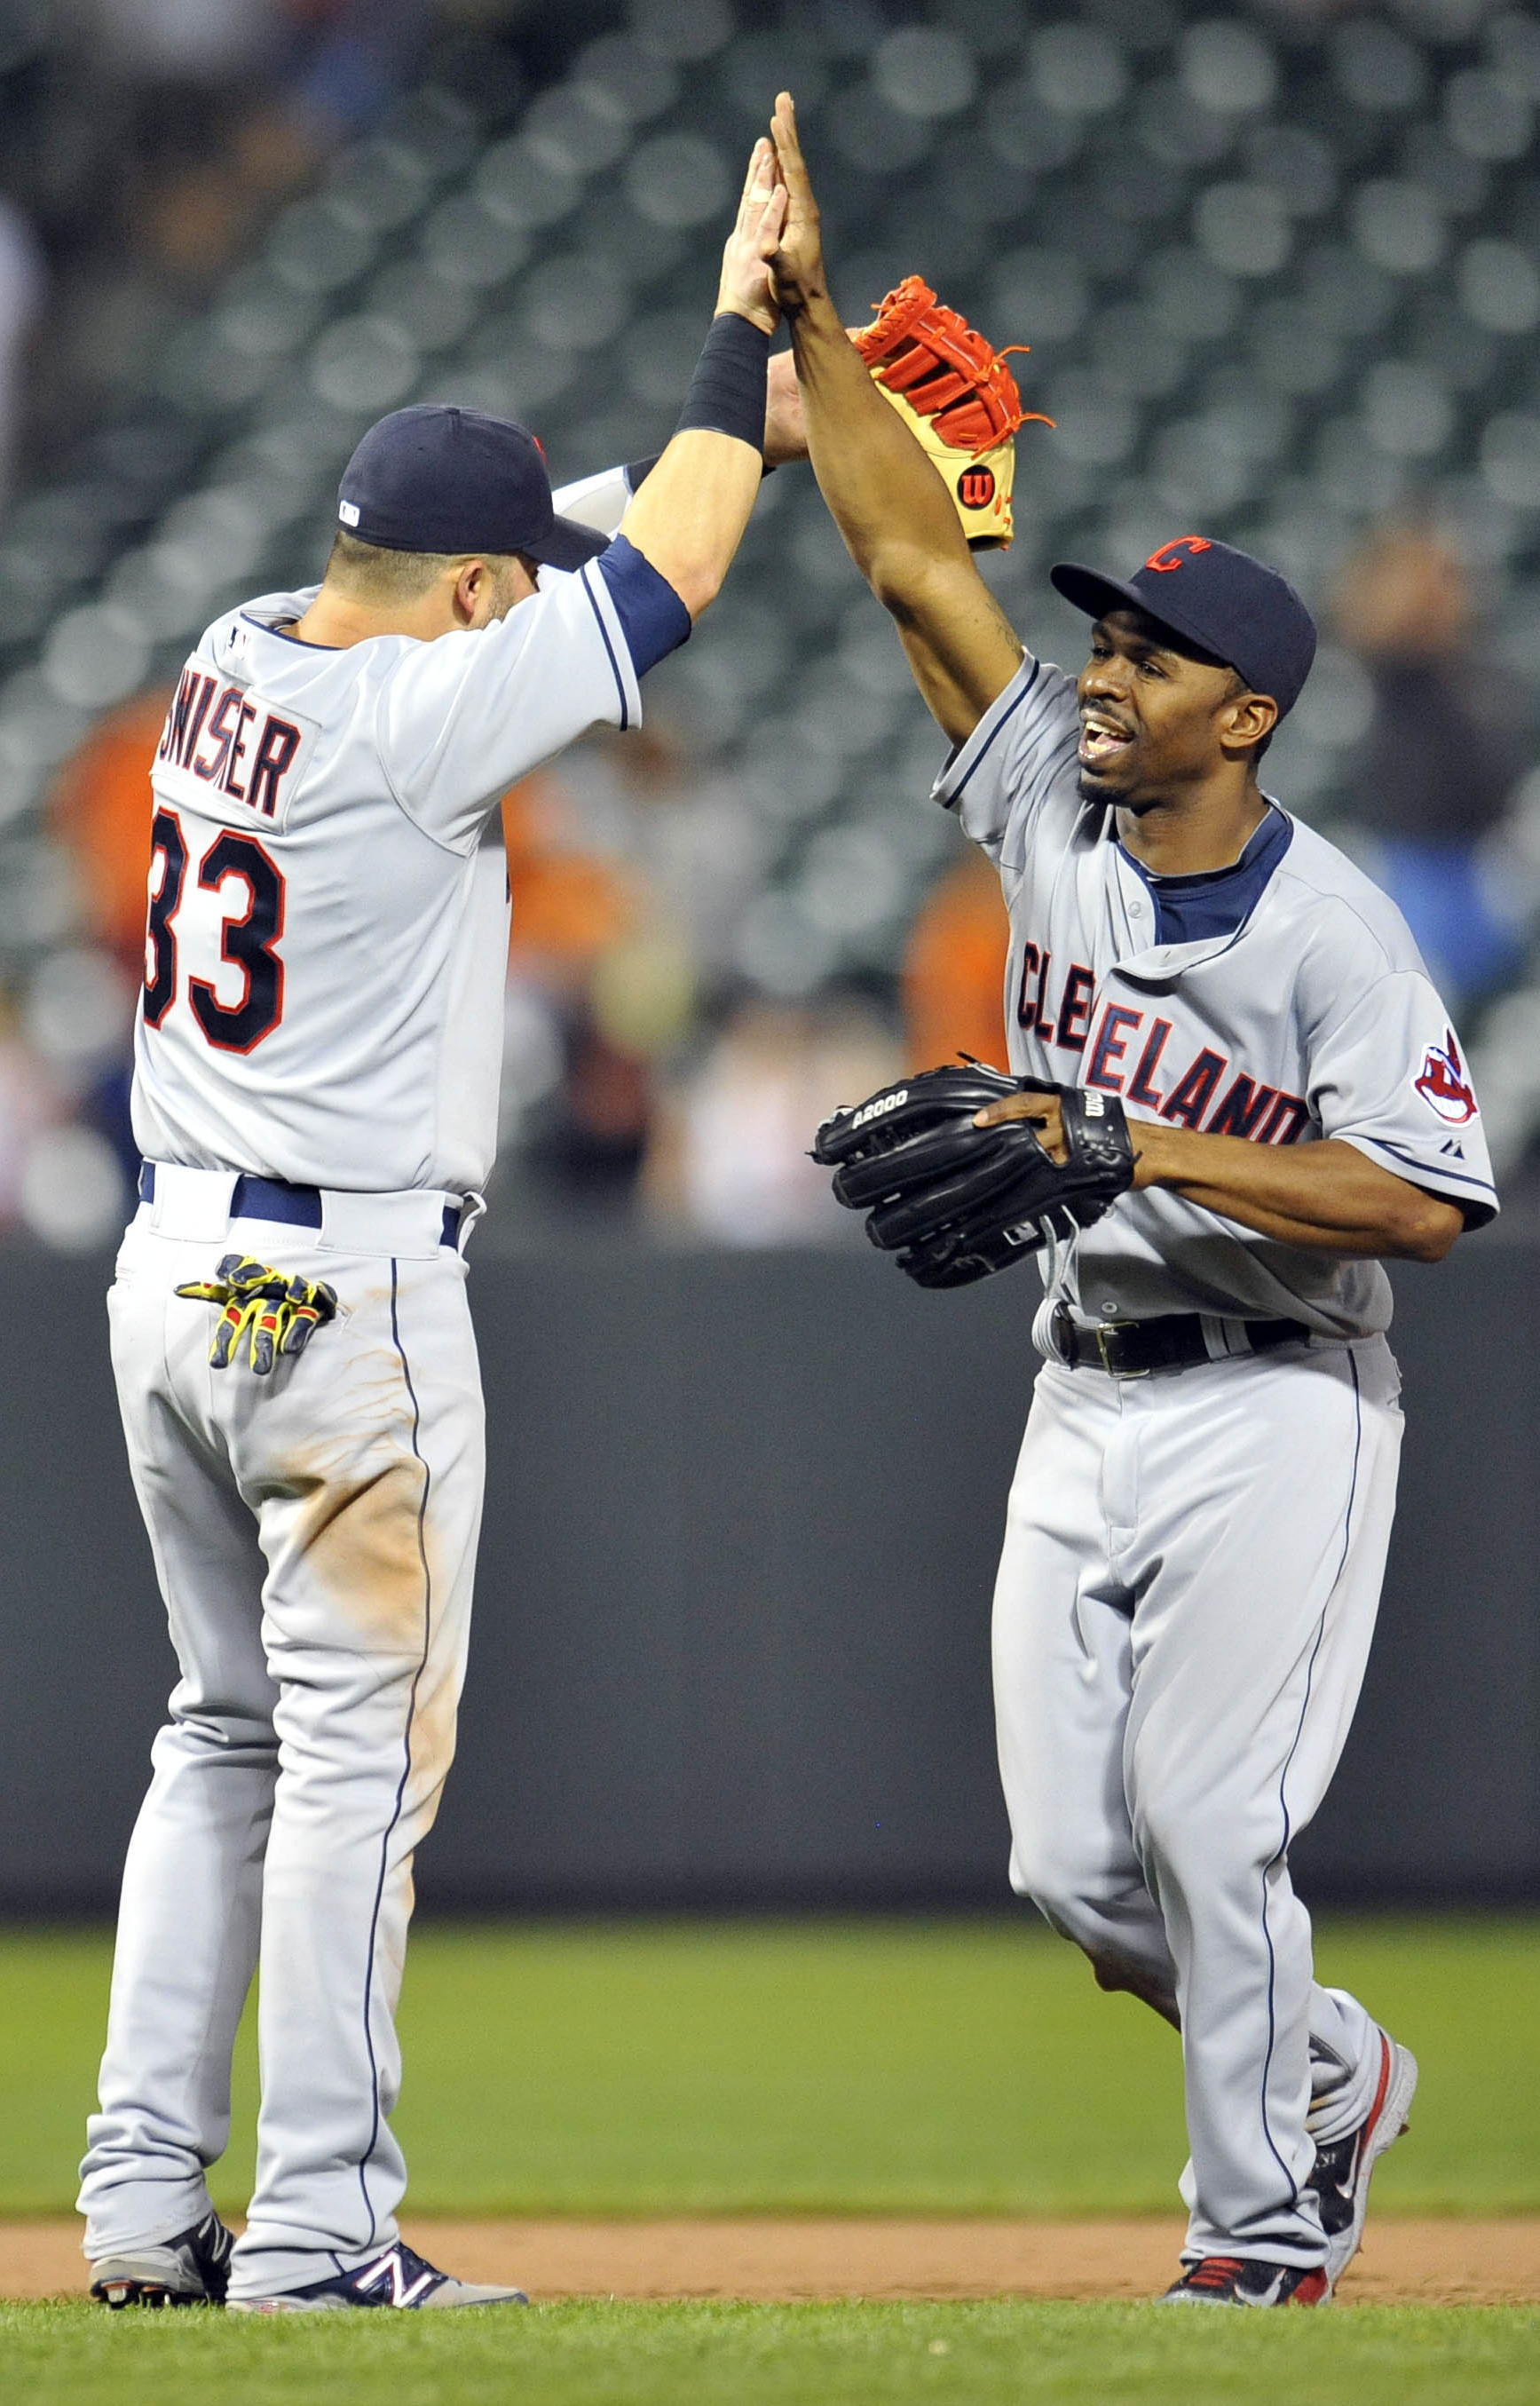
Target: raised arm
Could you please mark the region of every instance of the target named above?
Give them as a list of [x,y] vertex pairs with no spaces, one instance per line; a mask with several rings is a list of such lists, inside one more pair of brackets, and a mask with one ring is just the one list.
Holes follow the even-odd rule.
[[1018,670],[1024,648],[980,575],[942,480],[918,443],[876,389],[827,293],[818,211],[799,146],[791,97],[782,92],[776,105],[772,136],[787,199],[784,229],[772,262],[776,297],[790,327],[812,463],[823,495],[858,569],[894,617],[920,691],[942,729],[954,743],[963,741]]
[[[770,287],[769,263],[778,246],[786,205],[785,189],[776,178],[772,145],[761,139],[752,155],[735,225],[725,248],[716,311],[701,366],[712,361],[719,390],[731,403],[719,414],[735,418],[733,432],[697,423],[676,432],[625,512],[619,531],[677,591],[694,619],[716,596],[747,524],[762,479],[768,347],[780,316]],[[723,325],[724,318],[744,322],[755,333],[747,340]],[[757,377],[756,402],[749,389]]]

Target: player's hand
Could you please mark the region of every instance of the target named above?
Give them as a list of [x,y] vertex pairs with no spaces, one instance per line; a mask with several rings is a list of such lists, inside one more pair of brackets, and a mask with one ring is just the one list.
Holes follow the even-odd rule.
[[775,294],[784,315],[795,315],[812,301],[827,297],[827,278],[822,249],[820,217],[798,141],[794,103],[788,92],[777,96],[771,130],[778,172],[788,192],[784,224],[772,263]]
[[1057,1094],[1023,1091],[990,1104],[974,1115],[973,1125],[983,1129],[1015,1120],[1027,1120],[1035,1125],[1040,1144],[1053,1161],[1061,1166],[1068,1161],[1068,1149],[1064,1137],[1061,1106]]
[[337,1312],[337,1293],[326,1282],[286,1274],[252,1257],[229,1253],[219,1260],[214,1280],[179,1285],[176,1293],[189,1299],[219,1303],[223,1309],[211,1343],[209,1358],[214,1368],[225,1368],[234,1357],[243,1335],[248,1337],[250,1367],[258,1377],[270,1374],[278,1356],[301,1354],[317,1327],[330,1322]]
[[788,351],[771,357],[769,372],[764,451],[767,467],[774,467],[809,459],[809,447],[800,391],[793,355]]
[[[973,1125],[986,1128],[1012,1119],[1025,1119],[1038,1125],[1038,1141],[1055,1163],[1064,1166],[1070,1156],[1064,1135],[1061,1105],[1056,1095],[1024,1092],[987,1106],[975,1116]],[[1158,1182],[1166,1168],[1163,1153],[1165,1139],[1182,1134],[1130,1117],[1127,1124],[1134,1149],[1134,1186],[1139,1190]]]
[[715,312],[731,311],[745,318],[766,333],[773,333],[779,321],[779,308],[772,290],[770,264],[780,241],[787,197],[776,169],[774,147],[768,139],[760,138],[751,156],[735,224],[725,247]]

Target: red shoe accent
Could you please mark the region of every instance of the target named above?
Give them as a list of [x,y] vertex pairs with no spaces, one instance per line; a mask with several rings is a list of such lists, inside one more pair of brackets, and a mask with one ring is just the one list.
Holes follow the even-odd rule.
[[1323,2269],[1307,2272],[1299,2282],[1287,2302],[1293,2305],[1318,2306],[1327,2301],[1330,2292],[1328,2278]]
[[1392,2052],[1389,2039],[1381,2032],[1381,2066],[1374,2101],[1367,2117],[1362,2128],[1361,2147],[1366,2144],[1376,2129],[1382,2111],[1390,2081],[1392,2065]]
[[1186,2284],[1191,2288],[1222,2288],[1231,2280],[1239,2274],[1243,2268],[1243,2259],[1219,2257],[1202,2259],[1189,2270],[1184,2276]]

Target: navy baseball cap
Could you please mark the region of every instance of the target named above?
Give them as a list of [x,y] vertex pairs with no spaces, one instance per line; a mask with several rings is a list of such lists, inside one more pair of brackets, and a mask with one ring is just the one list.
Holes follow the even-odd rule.
[[1052,585],[1074,605],[1098,619],[1120,607],[1134,606],[1222,661],[1234,665],[1251,691],[1275,699],[1281,717],[1293,706],[1309,672],[1317,644],[1316,626],[1304,602],[1282,575],[1249,554],[1216,540],[1190,534],[1163,545],[1129,580],[1119,580],[1075,563],[1059,563],[1050,570]]
[[391,413],[368,429],[349,460],[339,488],[337,516],[340,526],[362,542],[388,549],[455,555],[522,553],[558,569],[576,570],[607,547],[610,537],[556,513],[544,456],[536,438],[521,425],[478,410],[450,405],[417,404]]

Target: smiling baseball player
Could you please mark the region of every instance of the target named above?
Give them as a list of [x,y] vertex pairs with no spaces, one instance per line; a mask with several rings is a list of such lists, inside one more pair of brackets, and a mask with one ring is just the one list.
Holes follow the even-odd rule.
[[[406,408],[367,433],[342,479],[336,545],[321,587],[259,600],[211,625],[185,668],[155,761],[151,900],[133,1113],[146,1165],[109,1304],[125,1437],[181,1669],[125,1870],[107,2042],[80,2190],[93,2293],[110,2303],[220,2300],[246,2312],[522,2301],[445,2275],[400,2242],[395,2217],[405,2169],[389,2123],[401,2073],[394,2023],[411,1904],[413,1850],[431,1827],[453,1751],[484,1479],[482,1403],[461,1253],[493,1155],[509,901],[497,803],[507,787],[593,724],[637,725],[640,677],[686,637],[731,562],[761,479],[771,304],[766,265],[784,205],[759,144],[725,254],[718,304],[676,433],[610,541],[556,514],[539,446],[521,427],[455,408]],[[229,2137],[231,2047],[260,1954],[261,2088],[255,2195],[233,2256],[205,2178]]]
[[[1036,1125],[1050,1162],[1085,1165],[1068,1129],[1126,1130],[1126,1164],[1069,1242],[1054,1244],[1033,1337],[1044,1358],[1011,1494],[996,1599],[994,1654],[1000,1762],[1012,1833],[1011,1883],[1087,1952],[1100,1985],[1138,1994],[1181,2030],[1191,2158],[1182,2185],[1191,2224],[1173,2301],[1235,2306],[1323,2302],[1360,2241],[1373,2162],[1403,2129],[1417,2066],[1354,1998],[1314,1983],[1309,1918],[1290,1887],[1289,1845],[1319,1806],[1346,1739],[1371,1640],[1392,1515],[1401,1424],[1384,1255],[1434,1262],[1497,1210],[1478,1113],[1458,1042],[1398,913],[1339,853],[1262,793],[1257,764],[1309,671],[1316,635],[1304,604],[1276,572],[1217,541],[1179,537],[1125,580],[1066,563],[1052,580],[1095,623],[1079,683],[1025,653],[976,572],[945,485],[873,387],[827,296],[817,218],[785,96],[774,130],[791,207],[774,276],[792,334],[814,472],[855,559],[895,617],[918,686],[954,748],[935,791],[999,867],[1012,925],[1007,1004],[1011,1069],[1040,1083],[985,1102],[980,1142],[1017,1119]],[[938,1256],[927,1238],[906,1265],[933,1284],[999,1267],[1012,1253]],[[881,1242],[913,1227],[891,1199],[872,1218]]]

